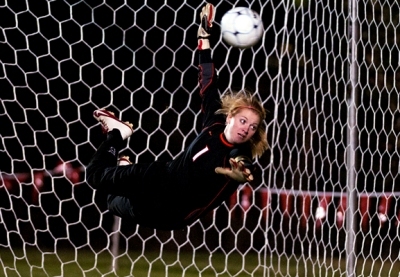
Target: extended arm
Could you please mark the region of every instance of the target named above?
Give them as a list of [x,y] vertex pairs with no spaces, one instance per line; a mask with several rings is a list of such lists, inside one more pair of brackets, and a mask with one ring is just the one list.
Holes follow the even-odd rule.
[[215,116],[215,112],[221,107],[220,100],[220,96],[218,91],[217,80],[218,78],[212,58],[209,39],[211,35],[216,11],[214,5],[207,3],[203,8],[200,14],[200,23],[197,35],[198,40],[199,66],[199,77],[200,95],[202,98],[202,111],[204,115],[203,122],[203,127],[210,125],[216,121],[218,121],[222,118]]
[[205,126],[215,115],[215,111],[221,107],[220,98],[217,82],[218,77],[215,68],[214,64],[211,57],[211,52],[210,48],[205,50],[199,50],[199,77],[200,95],[202,99],[202,111],[204,115],[203,122]]

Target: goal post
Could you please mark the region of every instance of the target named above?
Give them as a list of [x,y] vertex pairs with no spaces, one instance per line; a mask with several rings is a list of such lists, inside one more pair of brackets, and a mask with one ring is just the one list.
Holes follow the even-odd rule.
[[[217,11],[211,43],[214,61],[218,70],[220,91],[248,88],[260,99],[268,111],[266,122],[270,150],[255,162],[254,183],[244,184],[220,207],[185,229],[166,232],[137,226],[108,212],[104,195],[92,190],[85,181],[85,167],[103,139],[99,125],[91,116],[95,109],[106,107],[123,119],[133,123],[135,131],[123,152],[135,162],[147,162],[174,158],[195,138],[201,127],[200,98],[198,94],[196,40],[200,9],[205,4],[194,1],[88,1],[56,0],[14,1],[5,0],[0,5],[0,276],[328,276],[398,276],[400,265],[400,133],[399,24],[400,4],[395,1],[311,1],[277,0],[223,1],[216,4]],[[228,46],[219,36],[221,16],[235,6],[248,6],[260,14],[265,28],[261,42],[249,49],[241,50]]]

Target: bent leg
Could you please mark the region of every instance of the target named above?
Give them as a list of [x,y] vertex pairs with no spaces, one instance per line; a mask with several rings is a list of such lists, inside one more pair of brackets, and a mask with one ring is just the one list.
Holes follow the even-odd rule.
[[113,177],[110,174],[110,168],[114,168],[117,163],[118,156],[121,146],[123,142],[121,134],[118,130],[113,130],[107,133],[107,138],[100,146],[92,158],[89,164],[86,168],[86,180],[91,187],[95,189],[98,189],[109,184],[114,181],[110,179]]
[[138,194],[142,191],[144,177],[152,165],[150,164],[140,164],[116,165],[123,140],[119,131],[117,130],[113,130],[108,133],[107,138],[101,145],[96,152],[86,169],[86,182],[94,189],[100,190],[104,193],[118,196],[131,197],[135,195],[139,198]]

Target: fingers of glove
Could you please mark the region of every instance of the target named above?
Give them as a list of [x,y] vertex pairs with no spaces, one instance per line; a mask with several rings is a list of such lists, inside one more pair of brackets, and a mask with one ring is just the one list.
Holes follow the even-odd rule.
[[248,174],[250,175],[247,175],[246,180],[249,181],[253,181],[253,179],[254,179],[252,174]]
[[235,161],[235,159],[231,158],[229,160],[230,166],[231,164],[232,169],[236,169],[238,166],[238,162]]
[[243,166],[243,167],[240,168],[239,166],[239,170],[241,170],[241,174],[243,174],[243,175],[247,181],[252,181],[254,179],[252,173],[251,175],[251,170],[245,167],[244,168],[244,164],[242,162]]
[[238,169],[238,170],[251,173],[249,169],[245,167],[245,163],[242,161],[237,162],[235,159],[231,158],[230,158],[229,162],[230,162],[232,169],[233,170]]
[[238,168],[242,171],[246,172],[249,171],[249,172],[251,171],[247,168],[246,167],[243,161],[240,161],[239,164]]
[[216,167],[215,170],[216,173],[218,174],[222,174],[226,175],[230,172],[232,172],[228,169],[220,167]]
[[[232,169],[220,167],[215,168],[215,172],[218,174],[222,174],[227,176],[239,182],[241,182],[252,181],[254,178],[249,169],[245,168],[243,164],[242,165],[238,165],[238,163],[234,161],[233,162]],[[237,167],[234,166],[236,165]]]
[[245,175],[247,175],[245,176],[251,175],[251,170],[245,167],[245,165],[243,161],[241,161],[237,163],[237,167],[233,170],[237,170],[241,172]]

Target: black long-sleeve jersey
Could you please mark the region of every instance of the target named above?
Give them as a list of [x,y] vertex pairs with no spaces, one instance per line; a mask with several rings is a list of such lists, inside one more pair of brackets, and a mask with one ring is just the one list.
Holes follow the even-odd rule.
[[[201,132],[179,156],[173,160],[168,162],[157,161],[150,164],[137,164],[110,168],[96,173],[96,164],[100,163],[98,158],[94,158],[88,168],[87,179],[92,183],[100,182],[103,187],[110,186],[109,193],[120,197],[110,197],[114,202],[109,209],[118,215],[129,214],[136,223],[148,227],[167,230],[180,229],[192,223],[224,202],[238,187],[239,183],[224,175],[215,173],[215,167],[230,167],[229,158],[241,155],[251,157],[251,149],[248,143],[233,145],[226,140],[224,134],[226,116],[214,114],[221,106],[217,83],[217,75],[210,57],[210,53],[199,53],[204,56],[203,60],[210,61],[203,63],[200,55],[199,76],[200,94],[202,98],[203,128]],[[108,149],[112,143],[105,143],[105,147],[97,152],[109,153]],[[129,213],[120,210],[129,208]]]

